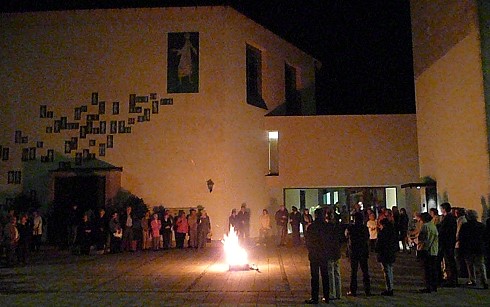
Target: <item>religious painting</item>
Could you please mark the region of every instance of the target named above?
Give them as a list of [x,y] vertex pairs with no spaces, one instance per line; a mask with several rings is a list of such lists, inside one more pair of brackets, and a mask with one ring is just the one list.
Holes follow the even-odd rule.
[[199,93],[199,32],[181,32],[179,33],[168,33],[168,52],[167,57],[168,61],[167,66],[167,93]]

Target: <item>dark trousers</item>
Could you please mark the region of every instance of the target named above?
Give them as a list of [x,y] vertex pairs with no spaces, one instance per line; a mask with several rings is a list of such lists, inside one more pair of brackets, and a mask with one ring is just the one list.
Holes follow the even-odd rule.
[[300,232],[300,224],[291,224],[292,234],[292,241],[294,246],[298,246],[301,245]]
[[176,247],[181,249],[184,248],[184,243],[186,234],[184,233],[175,232],[176,243]]
[[358,286],[357,279],[357,274],[359,265],[363,274],[363,280],[364,290],[366,294],[370,294],[371,293],[370,282],[370,277],[368,269],[368,258],[356,259],[358,258],[351,258],[350,261],[351,268],[351,272],[350,291],[355,294],[357,293]]
[[133,231],[132,227],[125,227],[123,232],[122,243],[122,247],[124,251],[127,251],[132,250],[133,233]]
[[435,291],[437,290],[438,280],[438,272],[437,268],[438,262],[437,256],[431,256],[428,254],[424,254],[421,258],[424,270],[424,280],[426,289],[431,291]]
[[32,250],[35,251],[39,251],[41,246],[41,243],[42,235],[33,235],[32,240]]
[[[440,261],[444,260],[446,277],[446,282],[450,284],[457,284],[458,282],[458,277],[457,266],[455,258],[454,248],[452,247],[448,247],[450,248],[443,248],[439,256],[439,261]],[[438,264],[439,268],[441,266],[441,262],[439,262]],[[441,276],[441,273],[437,275]]]
[[311,299],[317,301],[319,296],[319,278],[320,276],[319,271],[321,274],[324,298],[328,300],[329,296],[329,283],[328,268],[328,264],[327,260],[319,261],[314,261],[310,260],[311,285]]
[[29,242],[27,241],[22,241],[24,242],[19,242],[19,243],[16,250],[17,254],[18,262],[24,264],[25,264],[28,262],[29,252]]
[[278,245],[282,246],[285,245],[286,245],[287,231],[287,225],[277,225],[277,229],[278,239],[279,240]]
[[[171,239],[172,235],[171,231],[166,231],[164,232],[163,233],[163,247],[164,249],[168,249],[171,248],[171,243],[172,245]],[[185,237],[184,238],[185,240]]]

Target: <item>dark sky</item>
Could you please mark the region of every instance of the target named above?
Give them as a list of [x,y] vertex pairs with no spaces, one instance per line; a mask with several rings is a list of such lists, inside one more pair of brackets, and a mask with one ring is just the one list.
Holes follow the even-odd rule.
[[409,0],[396,1],[376,0],[366,1],[332,0],[263,0],[259,1],[239,0],[216,1],[126,0],[115,1],[94,0],[66,1],[54,0],[3,0],[1,4],[2,11],[11,11],[129,7],[228,4],[312,55],[322,62],[323,66],[317,77],[317,101],[319,114],[370,114],[415,113],[409,6]]

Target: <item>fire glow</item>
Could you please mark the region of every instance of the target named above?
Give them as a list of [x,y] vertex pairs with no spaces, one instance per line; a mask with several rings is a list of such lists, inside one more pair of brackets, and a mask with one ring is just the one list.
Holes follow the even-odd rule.
[[233,226],[231,226],[230,230],[228,235],[225,234],[222,242],[224,246],[225,256],[226,254],[226,260],[229,266],[229,270],[249,270],[248,260],[248,256],[246,250],[239,245],[238,237]]

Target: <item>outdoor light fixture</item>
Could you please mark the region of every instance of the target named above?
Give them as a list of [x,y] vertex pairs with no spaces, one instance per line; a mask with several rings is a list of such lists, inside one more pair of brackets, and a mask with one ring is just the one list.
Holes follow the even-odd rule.
[[208,180],[207,181],[207,186],[210,193],[212,192],[214,186],[214,182],[210,179]]

